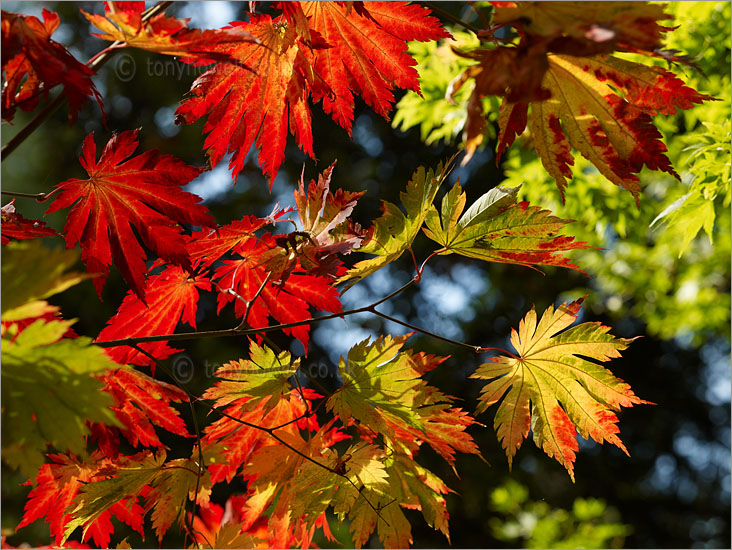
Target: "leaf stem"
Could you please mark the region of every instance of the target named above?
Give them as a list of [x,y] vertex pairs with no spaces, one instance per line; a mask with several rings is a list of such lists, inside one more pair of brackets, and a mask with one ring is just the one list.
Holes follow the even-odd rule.
[[1,191],[2,195],[24,198],[32,198],[39,202],[43,202],[48,199],[50,193],[35,193],[37,194],[19,192],[11,191],[6,191]]
[[476,353],[480,353],[484,348],[461,342],[448,338],[421,328],[378,311],[372,308],[370,312],[378,316],[431,337],[448,343],[468,349]]

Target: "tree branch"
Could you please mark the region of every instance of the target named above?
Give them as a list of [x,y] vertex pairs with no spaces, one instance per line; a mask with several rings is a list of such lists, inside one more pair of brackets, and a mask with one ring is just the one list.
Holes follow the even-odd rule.
[[420,3],[427,7],[434,13],[440,17],[448,20],[452,22],[461,26],[477,35],[481,30],[471,24],[466,22],[459,18],[444,10],[435,4],[435,2],[423,1]]
[[468,349],[477,353],[481,353],[484,348],[461,342],[448,338],[426,330],[383,313],[371,308],[370,312],[378,316],[416,331],[436,339],[458,346]]
[[104,348],[123,346],[134,344],[162,341],[181,341],[210,338],[243,336],[255,334],[261,334],[305,325],[364,312],[372,312],[372,309],[402,292],[416,282],[415,278],[383,298],[367,306],[346,311],[312,318],[297,322],[274,325],[268,327],[244,329],[237,328],[209,331],[203,331],[134,337],[116,340],[94,342],[98,346]]

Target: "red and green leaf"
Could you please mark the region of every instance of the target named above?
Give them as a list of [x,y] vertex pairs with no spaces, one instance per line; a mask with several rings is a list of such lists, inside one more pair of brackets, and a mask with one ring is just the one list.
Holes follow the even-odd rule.
[[433,205],[425,219],[425,235],[444,247],[437,253],[444,255],[454,253],[481,260],[530,266],[537,265],[551,265],[581,270],[560,253],[574,249],[588,248],[585,242],[574,242],[574,237],[558,235],[565,225],[573,221],[554,217],[550,212],[517,200],[518,187],[511,189],[495,188],[483,195],[463,214],[467,198],[457,182],[443,198],[440,215]]
[[610,328],[598,322],[586,322],[566,330],[575,320],[582,304],[582,299],[557,307],[550,306],[539,320],[533,308],[520,323],[518,331],[512,329],[511,342],[517,353],[490,358],[488,363],[482,364],[471,377],[490,381],[482,390],[478,413],[499,402],[494,423],[497,434],[507,454],[509,465],[531,427],[535,444],[562,464],[574,481],[574,462],[578,444],[576,440],[577,430],[584,438],[591,438],[600,443],[609,442],[629,454],[618,435],[616,410],[647,402],[635,396],[628,384],[617,378],[600,364],[620,356],[620,351],[627,348],[633,339],[616,338],[609,333]]
[[[65,538],[64,533],[71,518],[71,514],[79,491],[85,484],[97,478],[101,469],[108,468],[111,463],[99,453],[95,453],[86,462],[61,454],[50,454],[51,463],[42,465],[35,480],[35,486],[30,492],[23,517],[16,529],[24,527],[43,517],[49,525],[51,534],[57,546],[61,546]],[[110,535],[113,531],[112,517],[122,521],[140,534],[144,534],[143,525],[144,509],[133,500],[126,499],[120,495],[116,502],[96,517],[84,534],[82,541],[92,539],[97,546],[107,549],[110,545]]]

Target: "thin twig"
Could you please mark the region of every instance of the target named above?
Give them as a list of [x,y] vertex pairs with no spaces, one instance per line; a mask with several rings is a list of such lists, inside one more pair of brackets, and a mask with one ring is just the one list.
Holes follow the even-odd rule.
[[4,190],[0,192],[4,195],[22,198],[32,198],[39,202],[44,202],[48,197],[49,193],[34,193],[36,194],[11,191],[6,191]]
[[476,353],[480,353],[483,348],[451,339],[426,330],[388,315],[373,309],[369,311],[378,316],[416,331],[436,339],[458,346],[468,349]]
[[463,27],[466,29],[471,31],[477,35],[481,30],[471,24],[466,22],[437,6],[436,3],[428,1],[423,1],[420,3],[429,8],[431,11],[439,16]]
[[100,347],[105,348],[123,346],[142,343],[162,341],[181,341],[222,337],[235,337],[256,334],[260,334],[292,328],[355,314],[369,312],[375,307],[397,295],[416,282],[412,278],[408,283],[381,299],[370,305],[345,311],[312,318],[301,321],[268,326],[260,328],[242,329],[237,328],[209,331],[203,331],[134,337],[123,339],[94,342]]

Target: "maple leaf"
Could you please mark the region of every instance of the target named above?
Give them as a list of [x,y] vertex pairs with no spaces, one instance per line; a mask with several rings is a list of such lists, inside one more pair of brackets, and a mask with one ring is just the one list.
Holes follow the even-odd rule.
[[[638,174],[644,166],[678,176],[665,154],[666,148],[661,141],[661,135],[652,122],[651,115],[675,113],[677,108],[686,109],[711,98],[687,87],[669,71],[607,56],[587,58],[551,54],[547,57],[548,67],[542,84],[550,91],[551,97],[545,101],[509,103],[504,100],[499,117],[500,126],[498,156],[522,132],[528,122],[536,149],[544,166],[556,181],[563,199],[568,177],[572,177],[570,166],[574,164],[569,146],[574,147],[613,183],[631,192],[637,203],[640,190]],[[623,98],[615,90],[623,92]]]
[[165,55],[184,57],[187,62],[212,62],[216,60],[225,61],[229,59],[228,54],[211,51],[212,46],[230,46],[241,41],[257,41],[252,36],[237,29],[213,30],[188,29],[188,20],[168,17],[161,13],[146,21],[142,21],[143,3],[132,6],[124,6],[117,2],[105,2],[105,15],[91,14],[80,10],[90,23],[102,30],[102,34],[92,33],[96,37],[113,42],[118,41],[124,43],[128,47],[133,47]]
[[187,251],[192,260],[199,260],[202,267],[210,266],[217,260],[230,251],[240,255],[249,243],[258,239],[256,231],[264,227],[269,223],[267,219],[254,216],[246,216],[242,219],[233,221],[229,224],[213,229],[206,229],[193,233],[187,245]]
[[[254,142],[260,150],[259,161],[265,174],[272,182],[283,159],[288,127],[294,133],[300,147],[308,156],[313,156],[310,112],[307,101],[310,86],[317,85],[317,80],[310,65],[299,48],[295,30],[284,22],[276,23],[268,15],[251,15],[248,23],[236,22],[223,30],[245,32],[255,37],[260,43],[243,40],[233,48],[226,47],[236,64],[218,64],[195,80],[190,92],[191,96],[182,103],[176,112],[176,122],[190,124],[209,114],[203,132],[208,134],[204,144],[209,156],[211,166],[215,166],[228,151],[233,153],[229,165],[236,179],[244,164],[247,153]],[[212,51],[219,51],[219,46],[213,46]]]
[[591,438],[600,443],[607,441],[629,454],[618,436],[617,417],[614,411],[637,404],[649,403],[636,397],[628,385],[599,364],[620,356],[619,351],[627,348],[633,339],[616,338],[608,333],[609,328],[598,322],[583,323],[560,333],[575,321],[582,303],[581,299],[556,308],[549,306],[539,321],[533,308],[520,323],[518,331],[512,330],[511,341],[518,355],[491,357],[488,363],[481,365],[471,377],[491,381],[482,390],[477,412],[483,411],[503,398],[496,413],[494,425],[511,467],[513,457],[531,428],[535,444],[564,466],[574,482],[574,454],[578,449],[576,438],[577,429],[584,438]]
[[[318,518],[322,517],[329,505],[340,511],[350,510],[362,496],[361,492],[365,490],[377,493],[388,493],[390,488],[385,463],[386,454],[382,448],[357,442],[348,447],[341,456],[326,443],[321,443],[314,438],[305,447],[318,464],[305,460],[299,460],[298,468],[286,487],[289,499],[289,509],[292,516],[303,520],[308,527],[313,526]],[[283,478],[279,485],[283,485],[287,478]]]
[[[213,484],[223,480],[230,482],[240,467],[248,462],[249,457],[260,447],[270,445],[280,445],[267,432],[250,427],[246,423],[266,428],[280,427],[277,431],[278,436],[283,437],[290,433],[295,434],[301,429],[318,430],[317,420],[312,416],[304,417],[310,408],[309,400],[319,396],[313,392],[305,388],[303,392],[309,403],[304,402],[296,389],[284,395],[273,408],[265,412],[266,401],[262,400],[253,401],[248,397],[242,397],[232,402],[223,409],[227,416],[220,418],[207,427],[203,439],[203,447],[207,457],[221,455],[222,459],[209,459]],[[225,394],[215,403],[217,407],[229,400]],[[260,514],[255,514],[253,520]]]
[[[185,422],[177,411],[169,403],[187,401],[187,395],[175,386],[156,380],[132,368],[118,368],[105,373],[102,379],[105,384],[104,391],[113,397],[114,403],[111,407],[120,423],[122,433],[133,447],[143,446],[164,447],[155,431],[154,426],[159,426],[172,433],[182,436],[189,436]],[[96,431],[92,426],[92,434],[97,439],[115,436],[106,433],[98,426]],[[107,454],[116,454],[116,446]]]
[[248,533],[242,533],[243,526],[236,514],[235,502],[242,498],[238,495],[234,495],[228,499],[224,507],[214,503],[198,506],[198,514],[192,518],[191,524],[193,528],[191,535],[195,541],[201,544],[206,544],[206,541],[214,541],[213,548],[233,549],[240,548],[256,548],[262,541]]
[[80,161],[90,177],[86,180],[70,179],[56,186],[54,192],[60,192],[46,212],[50,213],[74,205],[67,217],[65,228],[65,238],[68,249],[80,241],[83,260],[89,273],[102,273],[93,280],[100,297],[112,258],[130,287],[140,298],[144,299],[145,254],[133,230],[133,226],[142,242],[158,256],[187,269],[190,263],[185,251],[185,241],[181,233],[181,224],[200,226],[215,226],[214,220],[200,203],[200,198],[179,189],[201,173],[202,169],[190,166],[170,155],[161,155],[154,149],[130,158],[138,145],[138,130],[124,132],[111,138],[97,161],[93,132],[84,139]]
[[148,450],[131,457],[120,457],[117,462],[103,470],[104,476],[114,476],[106,479],[92,481],[81,487],[75,499],[76,507],[72,513],[72,518],[65,527],[62,544],[75,529],[83,526],[83,539],[93,523],[121,499],[129,499],[134,502],[139,495],[144,497],[146,510],[152,509],[152,520],[159,542],[177,517],[182,523],[184,516],[183,511],[186,503],[190,498],[206,504],[210,490],[210,478],[206,473],[199,479],[197,462],[192,459],[175,459],[166,462],[166,454],[163,450],[154,455]]
[[204,132],[208,134],[205,144],[212,166],[217,164],[227,151],[233,153],[229,165],[236,180],[251,146],[256,143],[263,172],[272,182],[282,162],[288,131],[294,135],[300,149],[309,156],[313,157],[311,119],[308,97],[323,102],[323,108],[340,125],[350,132],[353,118],[353,93],[358,94],[382,116],[386,116],[393,100],[394,87],[419,90],[414,60],[406,53],[408,40],[429,40],[448,36],[426,9],[402,3],[374,2],[358,3],[354,9],[340,3],[281,3],[287,21],[274,21],[268,16],[251,15],[248,23],[237,22],[223,30],[236,29],[250,33],[260,41],[259,45],[243,41],[232,48],[211,48],[229,53],[237,66],[220,64],[194,81],[190,96],[177,110],[177,121],[189,124],[208,114]]
[[[471,416],[458,408],[450,408],[449,404],[454,398],[443,394],[432,386],[422,385],[418,389],[420,394],[417,400],[422,428],[409,424],[390,414],[380,414],[381,418],[374,426],[358,421],[355,425],[364,441],[373,441],[382,435],[388,438],[391,448],[410,457],[414,457],[423,443],[427,443],[454,468],[455,451],[472,454],[480,454],[479,450],[471,436],[464,430],[471,425],[478,424]],[[418,353],[412,353],[409,349],[402,352],[410,369],[405,372],[405,376],[422,376],[444,362],[448,358]],[[372,378],[376,385],[382,385],[377,375]],[[349,398],[348,402],[355,402],[355,398]],[[346,362],[345,370],[350,368]]]
[[216,370],[215,375],[222,380],[204,393],[203,398],[208,399],[215,399],[219,408],[243,397],[252,397],[251,404],[257,403],[261,400],[266,400],[262,409],[265,413],[274,408],[283,395],[290,392],[292,386],[288,380],[299,368],[300,359],[293,360],[290,353],[284,351],[277,354],[268,347],[260,346],[253,340],[250,344],[250,356],[248,360],[241,360],[229,362]]
[[376,257],[358,262],[343,276],[338,279],[338,283],[350,281],[345,287],[344,292],[357,282],[399,258],[406,250],[410,249],[427,215],[441,184],[449,173],[454,157],[447,162],[439,164],[436,170],[426,170],[421,166],[413,175],[405,191],[399,194],[406,211],[406,216],[395,204],[382,201],[382,215],[375,221],[369,237],[364,240],[359,252],[375,255]]
[[658,55],[662,33],[670,29],[659,25],[658,20],[667,19],[662,6],[636,2],[597,3],[585,10],[585,5],[572,2],[556,2],[550,7],[541,2],[526,2],[513,7],[497,7],[495,23],[515,25],[523,38],[517,45],[457,54],[479,61],[455,79],[452,96],[469,80],[475,79],[475,86],[468,103],[468,117],[464,133],[467,154],[462,163],[467,163],[482,140],[485,128],[481,98],[487,95],[505,96],[500,109],[497,157],[529,126],[537,152],[548,172],[556,179],[562,200],[573,162],[571,147],[575,148],[613,183],[632,192],[637,203],[640,190],[638,174],[644,166],[678,177],[665,153],[666,148],[651,118],[657,114],[672,114],[712,98],[688,87],[670,71],[603,55],[615,51],[629,51],[651,56]]
[[361,246],[365,233],[358,224],[349,219],[355,205],[364,192],[350,192],[339,189],[333,194],[329,188],[332,174],[335,162],[319,176],[317,182],[312,179],[306,191],[304,180],[302,176],[298,189],[294,193],[300,224],[303,232],[307,233],[308,237],[300,243],[299,255],[301,264],[308,273],[323,274],[333,274],[337,272],[340,262],[334,254],[348,254]]
[[[226,260],[215,272],[213,277],[219,290],[217,301],[219,311],[228,303],[234,299],[236,316],[243,318],[248,314],[246,321],[253,328],[267,327],[269,315],[282,324],[303,322],[311,317],[309,306],[334,313],[340,313],[342,309],[338,292],[333,285],[332,279],[325,277],[291,272],[284,280],[276,280],[277,276],[267,265],[268,260],[274,259],[282,250],[268,233],[256,240],[250,239],[238,246],[238,255],[244,259]],[[309,324],[283,329],[284,334],[292,335],[303,343],[306,351],[309,338]]]
[[11,238],[17,240],[38,238],[41,237],[51,237],[59,235],[55,230],[49,227],[45,227],[45,222],[38,220],[29,220],[25,218],[17,212],[14,205],[15,199],[12,199],[11,202],[4,206],[0,209],[2,238],[1,239],[2,245],[8,244]]
[[[366,339],[350,349],[346,359],[341,358],[338,367],[343,386],[330,396],[326,403],[327,410],[335,413],[345,425],[355,423],[364,433],[384,436],[391,446],[412,455],[422,442],[427,442],[452,464],[453,451],[447,449],[454,443],[464,452],[478,452],[471,437],[463,430],[475,422],[457,409],[450,409],[449,404],[452,398],[441,393],[420,378],[425,371],[425,356],[401,350],[409,335],[398,337],[380,337],[372,343]],[[432,368],[444,360],[430,358]],[[452,427],[443,427],[444,423],[453,423]],[[436,430],[429,431],[430,426]]]
[[353,6],[345,2],[293,2],[284,13],[292,23],[298,6],[306,18],[309,26],[327,46],[305,51],[315,70],[333,92],[329,95],[324,88],[313,90],[313,101],[322,100],[323,110],[351,135],[354,106],[354,94],[359,95],[378,114],[386,119],[394,101],[393,90],[399,88],[419,92],[418,74],[415,68],[416,62],[407,52],[407,42],[414,40],[425,42],[450,37],[436,18],[431,17],[428,8],[405,2],[358,2]]
[[[108,463],[99,452],[95,452],[84,462],[73,457],[60,454],[48,454],[53,463],[41,465],[35,480],[35,486],[31,490],[24,508],[25,513],[16,530],[26,526],[42,517],[46,519],[56,546],[61,546],[65,528],[71,517],[69,511],[79,490],[83,485],[96,477],[100,468]],[[120,499],[99,516],[89,527],[86,538],[90,536],[99,547],[108,548],[113,527],[111,520],[112,516],[127,524],[142,536],[144,534],[143,525],[144,509],[138,504],[125,499]]]
[[501,6],[494,8],[491,25],[513,25],[523,34],[555,39],[555,43],[549,48],[556,52],[560,47],[568,50],[572,48],[577,53],[578,49],[583,49],[585,54],[608,52],[614,50],[651,52],[661,46],[661,40],[664,32],[671,28],[659,25],[658,21],[673,18],[664,12],[664,5],[633,1],[601,2],[589,4],[582,2],[561,1],[552,3],[527,1],[517,3],[512,6]]
[[[192,275],[177,266],[166,266],[163,272],[148,277],[144,288],[147,304],[132,290],[128,292],[118,310],[98,336],[96,342],[151,335],[173,334],[180,321],[195,329],[199,294],[199,290],[207,291],[212,288],[208,279],[199,275]],[[155,367],[155,362],[148,356],[129,346],[107,347],[107,354],[119,363]],[[160,361],[182,350],[169,347],[165,341],[138,344],[141,348]],[[154,265],[151,271],[158,266]]]
[[89,96],[94,96],[102,110],[101,96],[91,80],[94,72],[74,58],[63,45],[50,38],[60,24],[59,15],[44,8],[42,12],[43,22],[33,16],[18,14],[2,11],[2,70],[4,78],[2,93],[2,118],[11,122],[17,107],[29,111],[35,108],[41,95],[47,96],[50,89],[60,83],[63,87],[63,93],[69,104],[69,119],[72,123],[80,109],[88,100]]
[[47,443],[58,449],[81,455],[86,449],[85,437],[89,432],[86,421],[116,425],[116,420],[109,407],[111,399],[101,391],[102,385],[95,377],[114,365],[98,347],[91,345],[90,338],[61,339],[74,321],[47,320],[40,318],[14,337],[13,331],[5,331],[2,340],[2,418],[2,451],[4,460],[30,478],[43,462]]
[[442,532],[449,540],[448,515],[444,495],[450,491],[442,480],[407,456],[395,452],[386,462],[386,471],[389,477],[389,490],[384,493],[366,489],[362,491],[363,498],[357,499],[349,511],[339,507],[334,508],[335,513],[342,519],[347,515],[351,521],[351,533],[355,547],[360,548],[368,541],[375,528],[380,539],[386,548],[407,548],[412,542],[411,526],[401,507],[421,511],[428,525]]
[[[90,277],[86,274],[67,271],[78,261],[79,255],[77,251],[47,248],[38,240],[27,240],[20,242],[12,242],[3,247],[2,270],[2,284],[0,288],[0,298],[3,321],[16,321],[44,314],[45,303],[39,300],[58,294]],[[33,277],[29,277],[28,273],[33,273]]]
[[575,243],[573,237],[556,235],[566,224],[573,221],[551,216],[549,212],[516,200],[520,186],[512,189],[497,187],[483,195],[463,214],[467,197],[458,183],[444,196],[441,207],[441,215],[433,205],[425,219],[425,234],[444,247],[437,254],[458,254],[487,261],[514,263],[525,266],[540,265],[552,265],[581,270],[566,258],[556,253],[568,250],[588,247],[582,242]]

